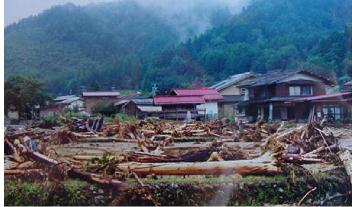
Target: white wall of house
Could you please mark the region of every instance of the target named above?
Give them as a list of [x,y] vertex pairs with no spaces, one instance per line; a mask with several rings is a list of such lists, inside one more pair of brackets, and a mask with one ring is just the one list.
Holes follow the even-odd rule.
[[219,118],[218,117],[218,103],[216,102],[207,102],[203,104],[201,104],[196,106],[197,109],[205,109],[205,112],[208,118],[213,119]]

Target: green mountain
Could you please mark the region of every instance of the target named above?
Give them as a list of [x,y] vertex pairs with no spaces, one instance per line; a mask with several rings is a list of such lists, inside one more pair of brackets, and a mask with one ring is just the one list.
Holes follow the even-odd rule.
[[[352,0],[255,0],[239,14],[232,18],[229,23],[211,30],[186,43],[179,45],[176,49],[165,51],[155,63],[149,78],[150,82],[162,83],[167,88],[182,80],[187,82],[200,81],[210,84],[229,75],[247,71],[266,72],[275,69],[283,69],[302,68],[336,76],[341,81],[352,78],[352,57],[351,52],[352,44],[352,28],[350,23],[352,19]],[[154,78],[154,73],[161,74],[168,74],[167,77],[172,77],[172,80],[164,81],[160,78]]]
[[252,0],[248,6],[235,16],[224,6],[199,6],[175,15],[164,16],[163,11],[143,6],[133,1],[126,1],[85,6],[81,7],[70,4],[55,7],[36,16],[28,18],[5,28],[5,77],[15,74],[30,75],[45,81],[48,89],[54,93],[79,92],[81,85],[91,89],[115,87],[121,89],[139,89],[150,90],[152,84],[156,83],[161,88],[180,86],[187,86],[194,82],[210,84],[229,75],[247,71],[264,72],[277,69],[303,68],[336,75],[341,81],[352,78],[352,28],[349,24],[352,20],[352,0]]
[[46,81],[48,88],[52,91],[56,92],[72,90],[77,91],[81,85],[89,86],[96,83],[105,84],[100,87],[114,84],[118,87],[130,87],[137,86],[145,63],[163,49],[177,42],[177,36],[170,28],[150,11],[144,9],[134,2],[119,2],[81,7],[70,4],[55,7],[35,17],[31,17],[13,25],[9,26],[5,29],[5,76],[12,74],[28,74]]

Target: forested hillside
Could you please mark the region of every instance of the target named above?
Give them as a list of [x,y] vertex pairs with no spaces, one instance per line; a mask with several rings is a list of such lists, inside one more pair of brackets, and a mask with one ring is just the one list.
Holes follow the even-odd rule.
[[[156,83],[161,88],[189,85],[194,82],[210,84],[229,75],[247,71],[264,72],[276,69],[302,68],[335,75],[342,81],[352,77],[352,25],[352,0],[253,0],[242,12],[234,16],[224,7],[198,8],[199,16],[206,16],[210,25],[205,29],[199,29],[186,20],[191,17],[185,14],[176,17],[178,24],[171,24],[172,20],[163,18],[153,9],[144,7],[132,1],[125,1],[80,7],[70,4],[53,8],[35,17],[31,17],[5,28],[5,77],[14,74],[27,74],[44,80],[49,90],[54,93],[78,92],[82,86],[95,89],[113,86],[123,89],[137,89],[150,90],[152,84]],[[198,34],[200,30],[204,33]]]
[[[217,27],[193,40],[179,46],[173,50],[167,50],[157,59],[148,79],[154,82],[162,82],[168,87],[176,84],[183,80],[188,82],[196,80],[208,83],[224,78],[229,75],[247,71],[266,72],[275,69],[281,69],[300,68],[337,76],[341,81],[352,77],[352,58],[351,53],[352,31],[350,23],[352,19],[352,0],[316,0],[312,1],[300,0],[271,0],[267,1],[257,0],[252,2],[242,13],[234,17],[231,22],[221,27]],[[169,79],[155,78],[154,73],[161,74],[166,74]]]

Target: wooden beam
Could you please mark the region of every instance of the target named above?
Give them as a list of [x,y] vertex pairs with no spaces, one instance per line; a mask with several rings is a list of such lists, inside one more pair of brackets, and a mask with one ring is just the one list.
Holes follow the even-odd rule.
[[161,175],[216,175],[229,174],[252,175],[273,175],[281,173],[281,170],[276,166],[274,162],[268,154],[267,154],[257,159],[249,160],[223,161],[211,162],[181,162],[159,163],[138,163],[136,162],[124,163],[117,165],[118,169],[125,172],[133,172],[137,174],[146,175],[150,174]]

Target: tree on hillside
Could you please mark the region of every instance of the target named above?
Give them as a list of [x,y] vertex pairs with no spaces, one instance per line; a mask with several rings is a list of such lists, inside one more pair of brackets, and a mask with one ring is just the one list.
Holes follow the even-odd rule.
[[43,83],[29,77],[19,76],[10,76],[5,82],[4,100],[5,102],[5,114],[10,110],[18,111],[20,118],[30,118],[29,114],[33,108],[37,105],[42,105],[50,98],[46,92],[43,87]]

